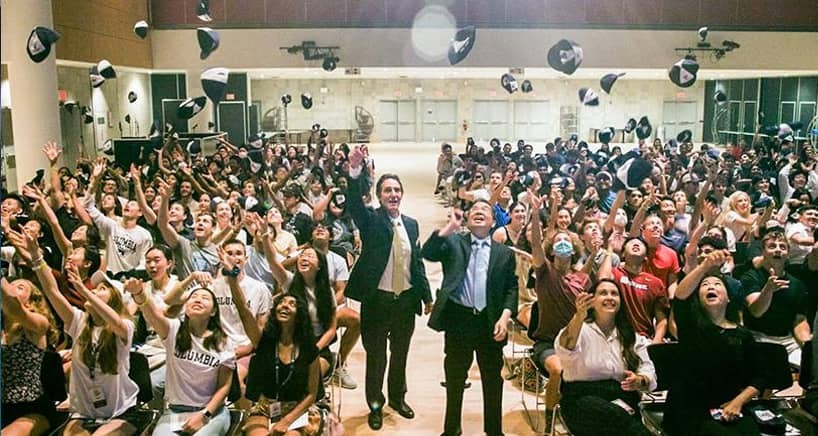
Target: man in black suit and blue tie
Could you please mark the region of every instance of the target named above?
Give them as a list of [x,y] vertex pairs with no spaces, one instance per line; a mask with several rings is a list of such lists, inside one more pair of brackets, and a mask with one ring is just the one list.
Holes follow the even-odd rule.
[[388,405],[406,419],[414,418],[414,412],[405,401],[407,355],[415,324],[414,316],[422,314],[421,301],[425,304],[425,313],[430,313],[432,306],[432,297],[424,266],[420,254],[418,225],[416,220],[400,213],[403,188],[397,174],[383,174],[376,183],[376,191],[380,204],[378,209],[367,208],[363,202],[363,195],[370,188],[366,184],[367,177],[362,175],[364,155],[357,146],[349,153],[350,173],[347,201],[347,208],[361,233],[362,251],[351,272],[345,293],[347,297],[361,302],[361,336],[366,355],[366,373],[365,392],[370,411],[367,424],[374,430],[382,428],[382,406],[386,403],[382,389],[387,363],[386,350],[388,338],[390,353],[388,384]]
[[469,209],[466,221],[468,232],[458,233],[462,225],[463,212],[456,209],[452,211],[450,220],[444,228],[433,233],[423,246],[422,254],[427,260],[442,262],[444,277],[428,324],[432,329],[445,332],[445,354],[444,367],[447,390],[446,411],[443,436],[462,435],[461,418],[464,386],[475,352],[481,376],[483,398],[484,432],[490,436],[502,435],[502,386],[503,348],[507,340],[507,324],[516,311],[518,296],[515,255],[507,246],[492,242],[489,234],[493,224],[493,208],[486,200],[477,200]]

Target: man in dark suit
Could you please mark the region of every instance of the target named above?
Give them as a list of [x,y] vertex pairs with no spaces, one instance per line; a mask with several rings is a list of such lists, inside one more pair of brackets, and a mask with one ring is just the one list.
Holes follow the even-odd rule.
[[414,418],[414,412],[405,401],[407,355],[415,324],[414,315],[421,315],[421,300],[425,303],[426,314],[431,311],[432,298],[423,263],[420,256],[419,231],[417,221],[399,212],[403,191],[398,175],[384,174],[378,180],[375,188],[381,206],[375,210],[365,207],[363,197],[368,188],[365,175],[361,174],[364,155],[357,146],[349,154],[350,174],[347,201],[347,208],[361,233],[362,253],[350,274],[346,291],[348,297],[361,302],[361,335],[366,355],[366,397],[370,410],[368,424],[374,431],[382,428],[382,410],[385,400],[382,389],[387,362],[386,352],[387,338],[391,341],[388,381],[388,404],[406,419]]
[[503,347],[507,340],[507,325],[517,308],[518,293],[514,253],[507,247],[492,241],[489,234],[493,224],[493,208],[486,200],[477,200],[469,209],[466,224],[469,232],[457,233],[462,224],[463,212],[456,209],[452,211],[449,223],[442,229],[433,233],[423,246],[422,254],[427,260],[442,262],[444,279],[428,324],[432,329],[445,332],[445,354],[444,367],[447,390],[444,436],[461,435],[461,416],[464,386],[475,352],[481,376],[483,399],[484,432],[490,436],[502,435],[502,387]]

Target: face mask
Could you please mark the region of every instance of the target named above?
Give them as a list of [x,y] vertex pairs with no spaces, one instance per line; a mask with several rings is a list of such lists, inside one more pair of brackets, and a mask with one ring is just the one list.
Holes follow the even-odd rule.
[[627,220],[628,222],[627,216],[625,216],[617,214],[615,217],[614,221],[614,225],[618,227],[623,227],[627,225]]
[[553,247],[553,251],[555,256],[560,257],[570,257],[574,252],[573,247],[571,242],[562,240],[555,243]]

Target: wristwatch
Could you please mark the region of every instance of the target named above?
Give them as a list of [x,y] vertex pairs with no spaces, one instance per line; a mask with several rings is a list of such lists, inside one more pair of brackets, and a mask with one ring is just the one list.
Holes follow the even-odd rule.
[[224,276],[231,277],[238,277],[241,271],[239,267],[236,266],[232,269],[222,268],[222,273]]
[[203,413],[203,416],[208,420],[210,420],[213,416],[213,415],[209,410],[205,408],[202,413]]

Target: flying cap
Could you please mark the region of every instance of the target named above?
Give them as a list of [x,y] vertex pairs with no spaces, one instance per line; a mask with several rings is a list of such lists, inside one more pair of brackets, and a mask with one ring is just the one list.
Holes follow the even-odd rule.
[[639,187],[644,179],[648,177],[652,171],[652,165],[638,154],[639,153],[633,150],[617,159],[622,164],[617,168],[613,188],[616,192],[622,189],[635,189]]
[[109,137],[102,145],[100,149],[105,155],[113,156],[114,154],[112,141]]
[[148,23],[144,20],[140,20],[135,23],[133,27],[134,32],[139,38],[144,39],[147,35],[149,28]]
[[82,109],[83,123],[85,124],[89,124],[93,122],[93,115],[90,108],[86,106],[85,105]]
[[30,59],[36,63],[40,63],[48,57],[50,53],[52,44],[59,40],[60,34],[49,28],[41,26],[37,26],[30,33],[27,43],[27,53]]
[[292,98],[290,94],[283,94],[281,98],[281,101],[284,106],[285,106],[289,105],[292,101]]
[[302,93],[301,96],[301,102],[302,106],[305,110],[309,110],[313,105],[313,100],[311,94],[307,93]]
[[116,73],[111,63],[108,60],[104,59],[99,61],[97,65],[97,69],[100,75],[106,79],[116,79]]
[[596,106],[600,103],[597,94],[592,89],[583,87],[579,89],[578,93],[580,102],[584,105],[591,106]]
[[582,62],[583,58],[583,50],[576,42],[565,39],[561,39],[549,49],[547,56],[548,63],[553,69],[569,75],[575,72]]
[[207,99],[203,96],[198,96],[200,97],[190,98],[186,100],[179,105],[177,109],[177,116],[182,119],[190,119],[201,111],[206,105]]
[[533,91],[533,87],[530,81],[531,80],[526,79],[522,82],[521,87],[521,91],[524,93],[529,93]]
[[671,81],[678,86],[684,88],[692,86],[696,82],[699,66],[695,59],[688,57],[680,60],[671,67],[668,74]]
[[605,74],[600,80],[600,85],[605,93],[610,94],[612,87],[618,78],[625,75],[627,73],[613,73]]
[[204,22],[211,22],[212,20],[209,10],[209,0],[198,0],[197,6],[196,13],[198,19]]
[[98,69],[98,66],[95,65],[90,68],[89,73],[89,77],[91,84],[93,88],[98,88],[105,82],[105,78],[101,75]]
[[633,132],[636,127],[637,127],[637,123],[635,119],[634,118],[630,118],[627,122],[624,128],[624,132],[629,134],[629,133]]
[[610,143],[615,135],[615,131],[614,127],[606,127],[608,128],[601,129],[598,134],[599,142],[606,144]]
[[725,93],[721,90],[716,90],[713,97],[715,103],[720,104],[724,103],[727,101],[728,97],[726,93]]
[[229,75],[229,71],[227,68],[217,67],[204,70],[200,76],[201,84],[206,96],[215,104],[218,104],[224,96]]
[[137,95],[134,91],[130,91],[128,94],[127,98],[129,102],[130,103],[134,103],[137,99]]
[[199,140],[191,140],[189,141],[188,141],[185,148],[188,153],[193,156],[198,155],[202,150],[201,144]]
[[648,116],[643,116],[639,121],[637,125],[635,130],[638,138],[641,139],[645,139],[649,137],[652,133],[652,127],[647,117]]
[[692,141],[692,137],[693,135],[691,130],[687,129],[685,129],[678,133],[676,140],[680,143],[684,144],[685,143],[689,143]]
[[518,89],[518,85],[516,80],[512,74],[508,73],[504,73],[501,78],[501,86],[510,94],[514,93]]
[[450,43],[448,53],[448,58],[451,65],[455,65],[465,59],[473,47],[475,42],[476,30],[474,26],[468,26],[457,31],[454,38]]
[[220,40],[218,32],[208,27],[198,27],[197,32],[198,44],[200,48],[200,59],[204,60],[214,51],[219,47],[219,40]]

